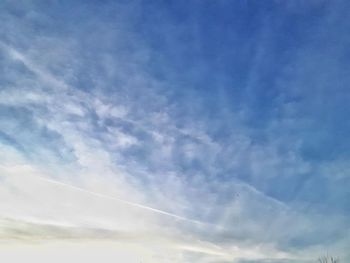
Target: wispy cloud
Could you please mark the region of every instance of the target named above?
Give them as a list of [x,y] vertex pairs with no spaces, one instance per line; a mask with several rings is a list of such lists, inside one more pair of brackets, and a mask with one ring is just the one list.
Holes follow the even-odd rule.
[[[91,256],[103,243],[111,256],[126,253],[124,262],[138,262],[145,257],[151,262],[231,262],[310,261],[327,249],[346,257],[344,247],[349,238],[347,201],[349,184],[347,140],[343,135],[349,125],[335,123],[345,118],[344,102],[348,97],[345,87],[347,63],[340,59],[346,50],[339,26],[344,24],[343,17],[337,14],[344,4],[310,4],[305,11],[298,13],[297,6],[271,2],[272,8],[268,12],[264,7],[234,4],[237,22],[223,23],[233,18],[223,3],[219,3],[210,11],[200,3],[194,16],[186,16],[187,5],[174,7],[158,4],[153,18],[147,18],[144,13],[155,7],[138,3],[80,3],[74,0],[72,5],[53,3],[50,7],[42,3],[28,3],[23,6],[4,1],[0,21],[5,29],[0,37],[0,200],[8,200],[0,203],[0,240],[11,240],[12,247],[26,247],[32,241],[50,241],[45,250],[51,258],[58,248],[54,243],[80,251],[79,242],[89,244]],[[293,16],[308,18],[303,12],[318,12],[317,18],[308,24],[309,31],[318,33],[311,37],[299,27],[291,25]],[[288,27],[296,40],[288,55],[282,51]],[[206,17],[212,17],[212,12],[221,12],[217,27],[213,24],[207,25]],[[260,26],[249,26],[247,10],[255,10],[253,22]],[[322,44],[328,33],[340,44]],[[202,30],[215,37],[223,38],[224,43],[214,43]],[[247,26],[252,33],[248,35],[242,32],[239,21]],[[187,47],[175,37],[189,39]],[[133,257],[129,250],[135,249],[137,257]],[[158,19],[161,26],[153,28]],[[163,42],[158,36],[168,36]],[[180,62],[189,70],[177,66]],[[208,71],[215,81],[208,79]],[[320,27],[329,33],[319,32]],[[218,62],[212,54],[218,54]],[[167,13],[170,7],[174,14]],[[181,23],[181,15],[186,17]]]

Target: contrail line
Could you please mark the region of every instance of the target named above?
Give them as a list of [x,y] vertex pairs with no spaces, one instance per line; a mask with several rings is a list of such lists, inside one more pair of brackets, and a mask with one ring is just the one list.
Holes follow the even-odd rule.
[[194,223],[200,225],[208,225],[208,223],[205,223],[197,220],[191,219],[181,216],[168,212],[151,207],[147,206],[137,203],[128,201],[120,198],[114,197],[99,193],[88,190],[75,186],[58,181],[46,178],[41,176],[35,175],[31,175],[31,176],[39,179],[46,182],[57,185],[69,188],[80,192],[89,194],[94,196],[111,200],[115,201],[132,206],[157,213],[167,216],[172,217],[177,219]]

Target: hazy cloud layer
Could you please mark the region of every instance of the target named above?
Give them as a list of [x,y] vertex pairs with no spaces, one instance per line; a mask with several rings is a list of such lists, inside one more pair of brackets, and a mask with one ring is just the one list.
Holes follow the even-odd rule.
[[[73,257],[96,263],[99,254],[122,258],[124,262],[293,262],[313,261],[327,251],[339,256],[345,261],[349,256],[346,247],[349,242],[349,203],[350,193],[348,123],[348,36],[347,3],[320,1],[286,3],[277,1],[264,2],[217,2],[175,1],[171,3],[131,1],[86,2],[82,1],[3,1],[0,5],[0,209],[0,256],[22,262],[12,251],[21,251],[43,262],[58,255],[57,260],[69,260]],[[82,254],[84,243],[89,249]],[[39,259],[39,250],[46,251]]]

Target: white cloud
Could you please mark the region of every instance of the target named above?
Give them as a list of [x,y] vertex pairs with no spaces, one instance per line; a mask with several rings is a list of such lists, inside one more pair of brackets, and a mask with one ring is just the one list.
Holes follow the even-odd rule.
[[[261,191],[268,187],[262,177],[273,179],[283,175],[287,177],[308,172],[311,166],[302,160],[293,147],[284,154],[280,154],[278,136],[265,144],[254,144],[245,128],[236,123],[228,142],[217,141],[207,133],[209,124],[197,119],[190,124],[174,118],[177,105],[166,107],[167,97],[160,92],[162,83],[151,78],[137,61],[142,61],[148,52],[140,50],[141,58],[130,57],[131,62],[125,64],[105,58],[103,66],[108,72],[93,70],[83,63],[100,63],[81,58],[81,63],[76,62],[78,55],[72,45],[83,45],[77,39],[65,45],[63,39],[46,37],[32,40],[24,44],[16,41],[2,42],[1,53],[7,54],[6,63],[12,73],[12,84],[0,90],[0,104],[17,109],[16,117],[10,115],[0,127],[36,155],[28,156],[8,144],[0,144],[0,200],[9,200],[0,204],[0,216],[7,219],[0,224],[1,233],[13,230],[10,236],[0,235],[4,240],[37,236],[36,240],[46,240],[48,235],[54,238],[45,244],[34,245],[14,240],[7,247],[0,243],[3,258],[19,262],[24,259],[14,252],[39,261],[76,261],[97,262],[97,257],[105,257],[105,261],[117,258],[124,262],[179,262],[227,262],[243,260],[308,260],[311,254],[310,250],[295,252],[284,244],[295,238],[301,239],[308,230],[311,237],[325,224],[321,222],[314,226],[315,214],[299,212],[292,204],[287,204]],[[91,74],[90,89],[81,87],[76,75],[80,66],[85,75]],[[62,227],[62,232],[85,239],[81,242],[67,241],[53,230]],[[105,240],[91,229],[102,229],[113,236],[110,240]],[[252,185],[238,180],[240,173],[246,173],[251,176]],[[346,170],[346,165],[328,169],[343,177]],[[111,79],[121,75],[119,87],[99,91],[108,86],[116,85]],[[17,116],[25,116],[32,125],[30,129],[18,120]],[[52,138],[43,140],[42,129],[46,129]],[[312,256],[320,252],[322,247],[312,246]],[[15,127],[22,132],[25,140],[17,134],[11,134]],[[114,236],[114,231],[122,231],[128,238]],[[208,224],[197,224],[179,217],[202,221]],[[60,159],[56,151],[65,156],[70,155],[69,161]],[[17,32],[26,31],[23,24],[19,22]],[[336,216],[330,221],[344,223]],[[22,75],[23,67],[32,74]],[[68,65],[67,73],[60,65]],[[79,228],[78,232],[71,229],[66,226]],[[127,202],[115,202],[119,199]]]

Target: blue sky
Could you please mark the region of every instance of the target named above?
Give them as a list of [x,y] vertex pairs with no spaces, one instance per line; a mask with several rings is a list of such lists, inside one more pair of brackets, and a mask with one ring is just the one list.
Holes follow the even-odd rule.
[[[321,255],[328,253],[338,256],[345,261],[350,257],[346,249],[350,241],[350,175],[349,106],[350,94],[348,90],[350,57],[347,15],[350,7],[346,1],[245,1],[1,1],[0,10],[0,201],[0,236],[4,240],[3,255],[15,262],[23,260],[15,255],[19,251],[26,251],[24,255],[43,262],[54,259],[68,261],[77,258],[91,263],[99,254],[110,255],[105,261],[123,258],[123,262],[244,262],[313,262]],[[48,245],[33,249],[33,242],[46,240]],[[79,246],[91,246],[84,254]],[[36,254],[41,249],[48,258]],[[57,245],[66,248],[66,254]]]

